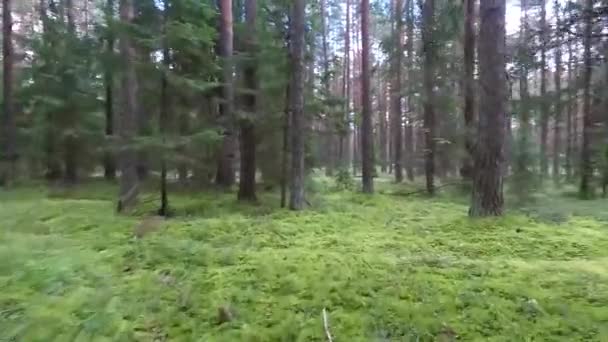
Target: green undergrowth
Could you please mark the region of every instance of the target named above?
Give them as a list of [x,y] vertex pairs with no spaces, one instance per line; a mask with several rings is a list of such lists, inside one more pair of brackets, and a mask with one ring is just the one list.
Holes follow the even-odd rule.
[[[143,216],[155,207],[153,194],[146,194],[136,216],[113,215],[115,188],[99,185],[66,191],[26,189],[0,194],[0,341],[326,341],[321,310],[327,310],[331,334],[339,341],[608,341],[608,229],[603,221],[592,215],[569,215],[558,223],[518,215],[475,221],[466,218],[466,206],[449,200],[402,196],[388,192],[370,197],[349,192],[328,193],[313,197],[310,209],[299,214],[277,209],[277,195],[265,194],[258,205],[236,205],[233,194],[197,193],[171,196],[175,217],[163,223],[161,228],[137,240],[133,235]],[[219,324],[218,311],[230,311],[233,320]]]

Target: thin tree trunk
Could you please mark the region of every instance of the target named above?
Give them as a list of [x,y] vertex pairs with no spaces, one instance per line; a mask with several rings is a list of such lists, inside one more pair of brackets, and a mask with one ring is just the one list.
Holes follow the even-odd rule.
[[434,76],[435,72],[435,53],[433,37],[435,2],[434,0],[426,0],[424,4],[423,13],[423,22],[424,68],[424,123],[425,145],[425,164],[426,188],[429,195],[435,195],[435,189],[434,180],[435,174],[435,157],[436,143],[435,139],[436,133],[435,110]]
[[350,127],[349,123],[350,121],[350,82],[351,78],[350,69],[350,48],[351,21],[350,10],[351,12],[350,0],[346,0],[346,15],[345,40],[344,63],[343,92],[343,98],[345,98],[343,123],[341,129],[339,147],[339,152],[340,168],[344,170],[347,169],[347,147],[346,149],[348,134]]
[[257,0],[246,0],[245,7],[245,13],[247,29],[247,34],[246,49],[249,54],[249,59],[246,64],[244,72],[245,85],[248,91],[244,98],[244,104],[249,116],[240,120],[241,132],[240,136],[241,148],[240,177],[238,199],[242,201],[256,201],[256,136],[254,122],[257,111],[257,95],[258,91],[257,68],[257,41],[256,32]]
[[[106,139],[110,139],[114,134],[114,77],[111,63],[107,63],[105,67],[104,81],[105,83],[105,131]],[[113,30],[112,22],[114,19],[114,0],[107,0],[106,9],[106,20],[108,27],[106,52],[108,59],[114,56],[114,48],[115,40]],[[114,180],[116,176],[116,166],[113,152],[108,150],[104,152],[104,175],[106,180]]]
[[[555,71],[554,75],[555,93],[555,109],[554,113],[555,117],[554,121],[555,127],[554,133],[553,170],[553,179],[555,184],[559,186],[560,180],[560,162],[562,149],[561,145],[562,139],[561,127],[562,123],[562,114],[563,110],[562,101],[561,81],[562,73],[562,55],[560,34],[556,34],[555,63]],[[560,8],[559,1],[556,0],[554,5],[557,27],[560,27]]]
[[401,102],[402,98],[402,52],[403,18],[403,0],[394,0],[393,17],[394,22],[393,43],[393,53],[391,67],[392,80],[391,89],[391,121],[392,151],[392,160],[395,171],[395,182],[400,183],[403,179],[403,164],[402,166],[403,152],[402,106]]
[[3,0],[3,31],[3,98],[0,139],[0,186],[7,186],[12,182],[14,175],[17,156],[16,151],[16,127],[14,113],[13,82],[14,60],[13,41],[12,18],[12,0]]
[[[64,169],[65,167],[64,179],[67,184],[73,184],[77,182],[77,145],[78,143],[74,134],[70,132],[64,136],[63,147],[64,145]],[[74,40],[77,39],[75,28],[76,30],[74,8],[72,0],[65,0],[65,9],[67,16],[67,22],[68,34],[66,38],[68,47],[72,46]],[[76,86],[76,81],[73,74],[65,72],[63,76],[64,78],[65,86],[70,89],[74,89]],[[66,110],[69,112],[73,112],[74,108],[71,103],[68,103]],[[74,126],[69,127],[74,131]],[[70,113],[73,115],[76,113]],[[75,123],[69,123],[72,125]]]
[[574,88],[573,67],[573,52],[571,39],[573,39],[572,35],[568,35],[567,40],[568,38],[567,48],[568,52],[567,73],[568,84],[567,93],[568,100],[567,101],[567,108],[566,133],[567,139],[565,167],[566,171],[566,177],[568,181],[572,181],[572,169],[573,147],[573,127],[575,99],[573,95]]
[[593,175],[593,171],[591,151],[591,137],[593,125],[591,102],[592,59],[591,50],[592,31],[593,21],[592,23],[593,0],[585,0],[584,15],[585,24],[583,37],[584,51],[583,96],[583,130],[581,156],[581,173],[580,194],[582,198],[588,199],[593,197],[593,189],[591,186]]
[[413,94],[414,74],[414,7],[414,0],[406,0],[407,26],[407,66],[408,70],[407,99],[407,108],[405,132],[406,163],[405,163],[407,179],[410,181],[414,181],[414,164],[416,160],[414,150],[414,132],[413,128],[414,118],[414,98]]
[[[122,109],[120,117],[118,121],[118,126],[121,148],[119,155],[120,170],[121,170],[119,199],[117,208],[119,213],[130,209],[136,204],[139,188],[137,170],[137,155],[133,145],[135,136],[137,131],[136,102],[137,86],[137,77],[135,69],[135,59],[136,53],[132,38],[128,32],[123,32],[120,41],[120,45],[121,57],[124,68],[122,79],[123,90],[122,91]],[[131,25],[134,18],[134,11],[133,0],[120,0],[120,20],[125,25]]]
[[233,185],[235,181],[235,175],[233,167],[234,151],[234,139],[232,126],[234,111],[233,65],[233,21],[232,0],[219,0],[220,18],[220,29],[219,54],[223,64],[222,81],[223,83],[221,89],[222,93],[220,105],[220,123],[223,129],[223,133],[224,137],[221,146],[218,161],[218,167],[216,179],[217,184],[224,187],[229,187]]
[[[164,0],[163,27],[163,65],[164,69],[162,73],[161,82],[160,114],[159,117],[159,129],[164,146],[166,143],[166,135],[169,124],[169,104],[168,83],[167,74],[170,69],[170,54],[168,38],[169,10],[170,5],[168,0]],[[165,151],[163,151],[161,155],[161,165],[160,188],[161,201],[158,213],[161,216],[169,216],[169,205],[167,185],[167,163],[165,155]]]
[[[290,80],[286,88],[285,101],[285,106],[283,122],[283,133],[282,150],[281,173],[281,208],[285,208],[287,205],[287,192],[289,173],[290,175],[289,168],[290,145],[291,107],[291,89],[292,80]],[[289,59],[291,59],[291,52],[289,52]]]
[[380,130],[379,135],[380,159],[381,163],[381,172],[387,172],[387,165],[389,162],[388,146],[389,142],[388,131],[388,124],[386,116],[387,114],[387,93],[388,87],[387,83],[380,81],[379,90],[378,104],[379,108],[379,126]]
[[475,10],[476,0],[463,0],[465,13],[464,30],[464,100],[465,148],[466,153],[462,161],[460,173],[464,180],[472,180],[472,157],[474,145],[475,124],[475,81],[474,77],[475,67],[475,51],[476,47],[475,30]]
[[482,0],[480,8],[480,16],[479,59],[481,92],[480,96],[478,134],[478,143],[475,148],[474,159],[474,177],[471,207],[469,214],[474,217],[502,215],[504,210],[502,165],[505,134],[505,120],[507,93],[505,70],[506,66],[506,31],[505,27],[506,7],[506,0]]
[[541,13],[540,14],[540,32],[541,30],[540,43],[541,49],[540,53],[541,57],[540,66],[541,71],[540,80],[540,102],[541,118],[540,122],[541,128],[541,149],[540,168],[542,177],[548,175],[548,132],[549,110],[549,102],[547,96],[547,64],[546,60],[547,40],[546,8],[546,0],[540,0]]
[[362,173],[362,189],[364,193],[372,194],[374,191],[373,179],[374,175],[374,161],[373,138],[371,92],[370,43],[370,34],[369,30],[370,22],[370,9],[369,0],[361,0],[361,26],[362,48],[362,59],[361,63],[362,83],[361,91],[362,111],[361,139]]
[[306,0],[294,0],[291,26],[292,72],[291,107],[290,105],[291,117],[291,157],[290,192],[290,199],[289,206],[291,210],[303,210],[305,201],[304,194],[304,179],[305,173],[304,156],[305,152],[304,139],[305,130],[304,105],[304,71],[305,27],[305,12]]

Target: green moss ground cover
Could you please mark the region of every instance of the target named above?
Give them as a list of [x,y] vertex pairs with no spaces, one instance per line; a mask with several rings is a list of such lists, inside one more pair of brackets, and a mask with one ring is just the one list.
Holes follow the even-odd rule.
[[[23,189],[0,194],[0,341],[325,341],[321,310],[327,307],[332,335],[339,341],[608,341],[608,227],[601,215],[608,206],[606,201],[583,202],[603,212],[598,216],[581,210],[556,222],[514,215],[499,219],[471,221],[466,216],[466,206],[453,201],[381,194],[371,197],[347,192],[323,194],[310,210],[298,214],[272,208],[277,199],[272,195],[263,196],[261,206],[236,205],[233,195],[210,193],[173,196],[173,205],[178,216],[164,223],[162,229],[137,240],[132,235],[142,216],[119,217],[113,214],[113,188],[95,186],[73,192],[60,193],[37,189]],[[222,307],[229,307],[235,319],[218,325],[218,309]],[[144,198],[140,215],[155,206]]]

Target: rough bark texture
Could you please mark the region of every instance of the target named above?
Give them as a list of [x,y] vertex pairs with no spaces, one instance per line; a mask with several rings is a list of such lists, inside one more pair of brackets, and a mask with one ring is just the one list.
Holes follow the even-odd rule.
[[221,94],[220,111],[220,123],[223,129],[224,138],[221,145],[218,160],[218,167],[216,179],[217,184],[224,187],[229,187],[233,185],[235,181],[234,165],[234,136],[232,126],[234,111],[233,65],[233,21],[232,0],[219,0],[220,19],[219,46],[219,55],[222,60],[223,65]]
[[257,94],[258,90],[257,69],[257,49],[256,32],[257,0],[246,0],[245,7],[245,13],[247,29],[246,45],[246,49],[249,54],[249,58],[244,69],[244,75],[245,85],[248,91],[243,100],[247,116],[240,119],[240,175],[238,199],[244,201],[256,201],[256,135],[254,122],[256,117],[257,109]]
[[[136,203],[139,189],[137,170],[137,155],[133,145],[135,136],[137,131],[136,101],[137,95],[137,77],[135,69],[135,58],[136,54],[132,39],[128,32],[123,31],[120,38],[120,52],[124,70],[122,76],[122,108],[118,122],[118,130],[120,142],[119,165],[121,171],[120,182],[120,189],[117,210],[120,212],[131,209]],[[127,25],[131,25],[134,18],[134,11],[133,0],[120,0],[120,19],[123,24]]]
[[361,26],[362,54],[361,69],[362,85],[361,89],[362,113],[361,136],[362,177],[362,189],[364,193],[370,194],[374,192],[373,180],[374,172],[373,131],[372,122],[371,87],[370,50],[370,34],[369,30],[370,22],[370,9],[369,0],[362,0],[361,5]]
[[414,13],[414,0],[406,0],[406,7],[407,33],[407,40],[406,44],[407,54],[408,81],[407,86],[407,109],[405,131],[405,142],[406,156],[405,165],[407,178],[410,182],[414,180],[414,165],[416,160],[414,150],[414,132],[413,127],[414,117],[414,98],[413,94],[414,86]]
[[475,33],[475,0],[463,0],[464,4],[464,15],[465,19],[464,24],[464,73],[463,77],[464,95],[464,106],[463,110],[464,114],[465,133],[464,142],[466,154],[463,158],[460,173],[464,180],[472,180],[472,156],[474,143],[475,127],[475,81],[474,77],[475,67],[475,46],[476,42]]
[[394,24],[393,41],[393,52],[391,70],[392,75],[391,92],[391,117],[392,155],[392,161],[394,169],[395,180],[397,183],[402,182],[403,178],[403,140],[402,135],[403,131],[402,126],[403,119],[402,114],[402,58],[403,52],[402,48],[403,28],[403,0],[394,0],[393,17]]
[[548,174],[548,132],[549,110],[549,100],[547,97],[547,64],[546,60],[547,40],[548,33],[546,21],[546,0],[540,0],[541,13],[540,14],[540,65],[540,104],[541,118],[540,122],[541,130],[541,141],[540,170],[542,175],[545,176]]
[[585,24],[584,25],[584,34],[583,38],[584,52],[583,91],[583,128],[581,152],[581,173],[580,194],[582,198],[591,198],[593,195],[593,190],[591,186],[593,175],[593,169],[591,151],[591,139],[593,124],[591,102],[591,88],[592,66],[591,44],[593,24],[592,20],[593,0],[585,0],[584,15]]
[[[563,110],[562,101],[561,81],[562,71],[562,55],[560,34],[557,34],[555,38],[556,47],[555,48],[555,65],[554,80],[555,92],[554,121],[555,127],[554,131],[553,154],[553,180],[557,186],[560,182],[561,154],[562,152],[562,132],[561,128],[562,122],[562,114]],[[554,4],[555,14],[558,28],[560,25],[560,11],[559,2],[556,0]]]
[[435,94],[434,90],[435,84],[435,69],[435,55],[433,38],[435,2],[434,0],[425,0],[423,11],[423,45],[424,63],[423,67],[424,79],[424,123],[425,145],[425,166],[426,188],[429,195],[435,195],[435,190],[434,180],[435,174],[436,131],[435,112]]
[[305,174],[304,159],[305,149],[304,142],[305,128],[304,107],[304,85],[305,81],[304,77],[305,23],[305,0],[294,0],[291,24],[291,30],[292,84],[290,104],[291,120],[291,159],[290,182],[290,197],[289,206],[291,210],[303,210],[305,201],[304,194],[304,182]]
[[507,93],[505,67],[506,69],[505,23],[506,7],[505,0],[482,0],[480,8],[481,21],[480,26],[479,49],[480,84],[481,89],[479,109],[478,142],[475,147],[474,160],[474,179],[470,215],[474,217],[502,215],[504,203],[503,194],[503,179],[502,164],[505,133],[505,120]]
[[[105,88],[105,131],[106,139],[110,139],[114,134],[114,77],[111,65],[106,65],[106,68],[104,76]],[[104,152],[104,175],[106,180],[113,180],[116,176],[116,168],[114,154],[108,150]],[[114,56],[114,51],[115,39],[111,27],[108,31],[106,45],[106,53],[108,57]],[[114,0],[107,0],[106,7],[106,21],[109,26],[111,23],[114,18]]]
[[3,30],[3,97],[0,138],[0,186],[8,185],[13,180],[16,157],[16,131],[13,101],[13,79],[14,63],[12,19],[11,15],[12,5],[12,0],[3,0]]

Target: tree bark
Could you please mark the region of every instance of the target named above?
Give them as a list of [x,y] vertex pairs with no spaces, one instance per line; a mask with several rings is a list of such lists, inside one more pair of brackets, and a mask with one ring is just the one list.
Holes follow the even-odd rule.
[[304,137],[306,128],[304,114],[304,85],[305,81],[304,76],[305,71],[304,62],[305,38],[305,0],[294,0],[293,5],[293,12],[291,24],[292,87],[291,92],[290,107],[291,115],[291,162],[290,185],[290,197],[289,206],[291,210],[303,210],[305,201],[304,194],[304,187],[305,167],[304,163],[305,145]]
[[343,171],[347,169],[347,142],[348,132],[350,129],[349,125],[350,117],[350,108],[351,110],[350,102],[351,98],[350,95],[351,91],[350,84],[351,77],[350,70],[350,37],[351,31],[350,0],[346,0],[346,15],[345,40],[344,63],[343,92],[343,98],[345,99],[343,123],[341,129],[339,145],[339,153],[340,167]]
[[[162,71],[161,82],[160,115],[159,113],[159,129],[164,146],[166,143],[167,129],[169,125],[169,99],[167,74],[170,69],[170,52],[168,39],[169,9],[170,4],[168,0],[164,0],[163,13],[163,26],[162,53],[164,70]],[[162,151],[161,157],[160,194],[160,207],[158,211],[158,215],[167,217],[169,214],[169,204],[167,184],[167,169],[166,152]]]
[[583,199],[588,199],[593,197],[593,189],[591,185],[593,174],[593,169],[591,151],[591,137],[593,125],[591,102],[592,59],[591,49],[593,24],[592,20],[593,0],[585,0],[585,5],[583,9],[584,25],[584,34],[583,38],[584,50],[583,93],[583,130],[581,152],[581,173],[580,194]]
[[540,122],[541,128],[541,152],[540,165],[541,175],[544,176],[548,175],[548,132],[549,110],[549,102],[547,96],[547,64],[546,60],[547,40],[546,8],[546,0],[540,0],[541,11],[540,16],[540,45],[541,49],[540,54],[541,59],[540,64],[541,73],[540,78],[540,102],[541,118]]
[[[64,179],[67,184],[75,184],[78,178],[77,171],[77,139],[74,132],[69,132],[63,136],[64,156],[64,170],[65,168]],[[65,10],[67,17],[67,24],[68,34],[66,38],[68,47],[72,46],[73,42],[77,39],[73,1],[71,0],[65,0]],[[72,73],[65,72],[63,76],[64,86],[70,89],[76,89],[76,80]],[[72,104],[68,102],[66,111],[71,112],[75,110]],[[76,129],[73,122],[71,122],[69,128],[73,131]],[[76,113],[72,113],[73,116]]]
[[249,59],[244,70],[245,85],[248,91],[243,100],[248,116],[240,119],[240,140],[241,144],[240,159],[240,177],[238,199],[242,201],[256,201],[256,135],[254,123],[257,111],[257,95],[258,91],[257,68],[257,39],[256,34],[257,0],[246,0],[245,7],[245,13],[247,30],[246,49],[249,54]]
[[572,181],[573,147],[573,122],[575,115],[574,111],[575,107],[574,89],[573,91],[575,81],[573,77],[573,53],[572,42],[573,36],[569,34],[567,37],[568,40],[567,45],[568,56],[567,69],[567,86],[568,84],[567,93],[567,108],[566,131],[566,158],[565,162],[566,176],[567,181]]
[[388,87],[387,83],[380,81],[378,98],[379,114],[378,118],[379,120],[379,143],[381,171],[383,173],[387,172],[387,164],[389,161],[388,146],[389,142],[388,131],[389,126],[386,118],[387,114],[387,93]]
[[0,139],[0,186],[7,186],[12,182],[14,175],[17,156],[16,151],[16,127],[14,113],[13,83],[14,61],[13,41],[12,18],[12,0],[3,0],[3,30],[3,98]]
[[395,177],[395,182],[400,183],[403,179],[403,162],[402,164],[403,155],[402,102],[402,57],[403,53],[402,49],[403,27],[403,0],[394,0],[393,17],[394,22],[392,63],[391,68],[392,79],[391,90],[391,119],[392,151],[392,159]]
[[464,88],[464,115],[465,135],[464,139],[465,151],[465,155],[463,159],[460,172],[462,177],[465,181],[472,179],[472,157],[474,144],[475,126],[474,128],[475,118],[475,80],[474,76],[475,68],[475,51],[476,47],[475,30],[475,0],[463,0],[465,13],[464,30],[464,78],[463,82]]
[[[105,131],[106,139],[111,139],[114,134],[114,77],[112,67],[108,60],[114,57],[114,47],[115,41],[112,22],[114,19],[114,0],[107,0],[106,7],[106,22],[108,26],[107,38],[106,45],[107,43],[106,51],[108,62],[106,63],[104,76],[105,88]],[[106,180],[114,180],[116,176],[116,168],[114,155],[111,150],[104,151],[104,176]]]
[[435,190],[434,180],[435,174],[436,131],[435,104],[435,93],[434,89],[435,85],[435,52],[433,39],[435,2],[434,0],[425,0],[423,11],[423,43],[424,63],[423,67],[424,71],[424,123],[425,145],[425,166],[426,188],[429,195],[435,195]]
[[[120,41],[120,49],[121,57],[124,68],[122,79],[122,109],[118,123],[118,127],[120,143],[119,161],[121,173],[119,198],[117,208],[118,212],[126,211],[133,208],[136,203],[139,189],[137,170],[137,155],[133,145],[135,136],[137,131],[136,101],[137,95],[137,77],[135,69],[135,59],[136,53],[132,37],[130,36],[129,32],[122,31]],[[132,25],[134,18],[134,11],[133,0],[120,0],[120,20],[126,26]]]
[[474,159],[474,178],[471,207],[469,213],[472,217],[495,216],[502,215],[504,210],[503,187],[503,173],[502,168],[505,133],[505,120],[507,93],[505,70],[506,70],[506,31],[505,27],[506,5],[505,0],[482,0],[480,8],[479,64],[481,92],[479,108],[478,141],[475,148]]
[[406,158],[405,165],[407,178],[410,182],[414,180],[414,165],[416,160],[414,150],[414,132],[413,127],[414,117],[414,98],[413,94],[414,74],[414,10],[414,0],[407,0],[406,2],[407,38],[407,66],[408,70],[407,97],[407,109],[405,131],[405,140]]
[[362,54],[361,69],[362,85],[361,89],[362,113],[361,138],[362,176],[362,189],[364,193],[372,194],[374,190],[373,178],[374,174],[374,161],[373,138],[371,92],[370,45],[370,34],[369,30],[370,22],[370,7],[369,0],[361,0],[361,26]]
[[[555,95],[555,107],[554,116],[555,114],[554,123],[555,127],[554,134],[554,141],[553,145],[554,149],[553,154],[553,179],[555,185],[559,185],[560,181],[561,156],[562,148],[561,144],[562,142],[562,133],[561,129],[562,121],[562,114],[563,110],[562,101],[561,79],[562,75],[562,55],[560,34],[557,34],[555,40],[556,47],[555,48],[555,71],[554,75]],[[557,27],[560,27],[560,4],[558,0],[555,0],[554,7]]]
[[235,181],[235,176],[233,163],[234,157],[234,139],[232,125],[234,113],[233,56],[233,21],[232,0],[219,0],[220,20],[219,54],[223,64],[220,110],[220,123],[223,130],[223,139],[220,150],[218,161],[218,167],[216,179],[216,183],[223,187],[229,187],[233,185]]

